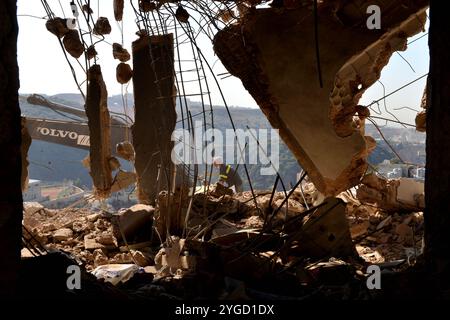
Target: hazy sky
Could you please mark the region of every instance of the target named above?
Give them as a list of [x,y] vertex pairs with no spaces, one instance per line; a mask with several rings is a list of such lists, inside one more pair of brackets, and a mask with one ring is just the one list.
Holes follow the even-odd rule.
[[[21,93],[41,93],[50,94],[77,92],[75,84],[58,42],[56,38],[45,29],[45,20],[22,15],[31,15],[41,17],[45,17],[45,12],[39,0],[18,0],[19,28],[18,55],[20,71]],[[388,66],[382,71],[381,82],[385,85],[386,94],[428,72],[429,59],[428,54],[427,35],[410,45],[408,49],[400,54],[412,65],[413,70],[397,53],[393,55]],[[393,111],[403,122],[414,123],[415,112],[407,109],[399,110],[392,110],[396,108],[409,107],[418,110],[425,83],[425,78],[386,99],[387,108]],[[99,53],[99,62],[102,68],[109,95],[121,93],[121,85],[116,82],[115,69],[118,61],[113,59],[111,45],[103,41],[96,48]],[[239,79],[229,77],[220,81],[221,87],[226,98],[227,104],[232,106],[257,107],[256,103],[243,87]],[[110,43],[121,42],[121,34],[119,26],[114,20],[113,13],[112,0],[102,0],[98,11],[97,1],[91,1],[95,18],[99,10],[101,16],[108,17],[113,30],[111,34],[106,36],[106,41]],[[124,38],[124,45],[131,53],[131,42],[137,38],[134,34],[137,30],[134,15],[128,1],[126,3],[123,28]],[[198,42],[207,59],[214,65],[214,73],[219,74],[226,71],[214,55],[210,41],[205,37]],[[69,0],[48,0],[49,5],[57,16],[63,16],[63,9],[66,16],[71,16]],[[365,93],[360,104],[365,105],[383,96],[383,89],[381,83],[376,83]],[[224,105],[217,90],[212,87],[213,104]],[[80,81],[84,81],[81,68],[74,59],[70,58],[79,76]],[[188,85],[187,93],[194,93],[197,89]],[[182,48],[182,55],[189,55],[187,46]],[[411,41],[425,34],[421,33],[410,40]],[[390,116],[383,110],[383,116]],[[127,90],[132,93],[132,85]],[[84,59],[80,59],[80,63],[84,64]],[[190,99],[196,100],[195,96]],[[379,106],[384,109],[383,104]]]

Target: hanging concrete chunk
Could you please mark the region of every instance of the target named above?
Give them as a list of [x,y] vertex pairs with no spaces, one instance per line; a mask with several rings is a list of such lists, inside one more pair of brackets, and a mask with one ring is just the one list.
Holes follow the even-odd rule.
[[97,56],[98,53],[97,52],[94,45],[92,45],[88,47],[86,51],[86,56],[88,60],[89,60]]
[[128,64],[124,63],[121,63],[117,66],[116,71],[116,78],[119,83],[124,84],[128,83],[129,81],[132,77],[132,70],[130,66]]
[[58,17],[54,17],[56,18],[50,19],[46,22],[46,27],[48,31],[55,35],[59,38],[61,38],[69,32],[70,30],[67,26],[67,19],[63,19]]
[[175,15],[178,21],[183,23],[187,23],[190,16],[188,12],[181,6],[179,6],[176,11]]
[[382,21],[381,30],[369,30],[366,26],[366,8],[373,3],[369,1],[351,2],[319,2],[319,43],[323,89],[319,84],[314,36],[314,15],[308,6],[296,9],[270,8],[251,10],[237,22],[218,32],[214,40],[214,49],[228,71],[242,80],[244,86],[251,94],[274,127],[280,129],[280,134],[318,189],[326,195],[334,195],[357,184],[366,170],[369,150],[364,133],[364,120],[369,112],[357,104],[365,90],[375,82],[394,51],[406,49],[407,38],[422,30],[426,20],[425,9],[427,1],[423,0],[380,2]]
[[63,43],[64,47],[69,54],[74,58],[78,58],[82,55],[84,51],[84,47],[81,41],[77,30],[71,30],[64,36],[63,41]]
[[113,4],[115,20],[118,21],[122,21],[124,5],[124,0],[114,0]]
[[114,58],[119,60],[122,62],[126,62],[130,59],[130,55],[128,51],[124,48],[123,48],[121,44],[117,43],[113,43],[113,56]]
[[91,9],[89,5],[86,4],[82,6],[82,11],[89,15],[93,14],[93,10]]
[[101,35],[110,34],[112,29],[108,20],[106,17],[99,17],[95,24],[93,29],[93,33],[96,35]]
[[90,174],[93,180],[96,196],[101,197],[106,197],[110,194],[110,190],[112,183],[112,174],[110,166],[111,151],[110,132],[110,117],[107,105],[107,90],[102,75],[100,65],[93,65],[88,72],[88,85],[86,101],[86,114],[88,118],[90,141]]
[[141,11],[145,12],[149,12],[154,10],[157,8],[157,4],[153,1],[147,0],[139,0],[139,7]]
[[138,177],[138,197],[141,203],[154,204],[158,191],[167,188],[173,172],[173,164],[171,160],[171,153],[173,146],[171,135],[175,127],[176,118],[175,103],[173,36],[169,34],[160,36],[144,36],[133,42],[132,48],[133,54],[133,84],[135,104],[135,122],[132,128],[133,142],[135,153],[135,166]]

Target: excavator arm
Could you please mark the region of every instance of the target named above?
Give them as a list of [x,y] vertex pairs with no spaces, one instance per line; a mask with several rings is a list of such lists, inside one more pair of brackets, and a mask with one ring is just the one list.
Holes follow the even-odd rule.
[[[38,94],[32,94],[27,99],[28,103],[45,107],[53,110],[56,112],[61,112],[79,117],[86,120],[74,121],[53,120],[40,118],[25,117],[26,121],[26,126],[32,139],[54,143],[70,147],[89,150],[90,144],[89,130],[87,122],[87,118],[85,110],[80,109],[53,102]],[[116,145],[122,142],[131,140],[131,131],[130,127],[127,123],[127,116],[120,114],[111,112],[111,148],[113,155],[121,157],[116,150]]]
[[[26,117],[26,126],[30,135],[33,140],[37,140],[49,142],[71,147],[88,150],[90,145],[89,129],[87,123],[71,121],[51,120],[47,119]],[[128,126],[116,124],[111,126],[111,149],[113,154],[119,156],[116,151],[116,145],[121,142],[126,141],[131,137],[131,131]]]

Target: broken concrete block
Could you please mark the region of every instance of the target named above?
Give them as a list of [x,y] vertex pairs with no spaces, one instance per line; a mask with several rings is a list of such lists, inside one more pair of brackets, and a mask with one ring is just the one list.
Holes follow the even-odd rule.
[[94,265],[95,267],[108,264],[108,258],[104,252],[100,249],[95,249],[93,253],[94,259]]
[[84,47],[81,41],[77,30],[69,30],[65,35],[63,39],[63,43],[64,47],[69,54],[74,58],[78,58],[82,55],[84,51]]
[[154,209],[152,206],[140,204],[138,204],[126,209],[122,209],[116,214],[112,216],[113,232],[117,239],[122,239],[122,232],[126,238],[131,236],[139,229],[143,227],[149,228],[151,230],[153,218]]
[[346,213],[346,205],[341,199],[335,198],[327,198],[322,206],[317,209],[310,215],[306,218],[300,232],[297,231],[297,235],[293,238],[290,246],[283,250],[283,256],[296,255],[300,254],[310,257],[348,257],[357,255],[353,244]]
[[93,11],[89,5],[85,4],[83,5],[82,6],[82,11],[89,15],[93,14]]
[[320,34],[327,35],[320,38],[322,88],[319,84],[314,37],[314,16],[309,5],[290,10],[282,8],[264,8],[253,10],[217,33],[214,39],[214,49],[228,71],[242,80],[244,86],[254,98],[274,128],[278,128],[281,136],[318,189],[325,195],[334,195],[358,184],[367,167],[367,159],[370,149],[364,134],[363,121],[368,112],[357,104],[365,90],[375,82],[394,51],[406,49],[407,38],[423,30],[426,19],[425,11],[428,1],[416,0],[413,5],[400,6],[408,1],[396,1],[380,3],[383,19],[382,30],[375,32],[366,28],[366,7],[372,3],[366,0],[356,5],[359,10],[355,10],[353,2],[319,2]]
[[426,132],[426,111],[424,110],[425,111],[421,111],[416,115],[415,120],[416,130],[420,132]]
[[125,84],[129,82],[132,77],[133,72],[132,71],[131,67],[129,65],[124,63],[121,63],[117,66],[116,71],[116,80],[121,84]]
[[73,236],[73,232],[71,229],[67,228],[62,228],[57,230],[56,230],[53,235],[53,237],[54,241],[59,242],[67,240]]
[[112,234],[108,233],[103,233],[95,238],[95,241],[103,245],[108,246],[116,246],[117,248],[117,240]]
[[116,21],[122,21],[124,6],[124,0],[114,0],[113,2],[114,16]]
[[88,47],[86,51],[86,56],[88,60],[89,60],[97,56],[98,53],[97,52],[94,45],[92,45]]
[[23,205],[25,213],[25,215],[30,215],[30,216],[43,210],[45,210],[44,207],[44,206],[37,202],[24,202]]
[[352,239],[355,239],[360,237],[363,235],[367,234],[368,228],[370,227],[370,223],[367,219],[367,221],[362,222],[353,226],[352,226],[350,230]]
[[131,254],[129,252],[125,252],[123,253],[119,253],[115,255],[114,256],[111,260],[112,263],[124,264],[125,263],[131,263],[133,262]]
[[99,213],[93,213],[95,214],[91,214],[87,216],[86,215],[86,219],[90,222],[96,222],[97,219],[101,217],[101,214]]
[[180,22],[185,23],[187,23],[189,19],[190,16],[188,12],[181,6],[179,6],[176,11],[175,14],[176,19]]
[[52,231],[57,229],[57,228],[54,223],[45,223],[40,227],[40,231],[43,233],[51,232]]
[[67,26],[67,21],[68,20],[57,17],[48,20],[45,25],[48,31],[50,32],[59,38],[61,38],[67,34],[70,30]]
[[121,61],[122,62],[127,62],[129,59],[130,61],[130,55],[129,53],[121,44],[117,43],[113,43],[113,55],[114,59],[117,59]]
[[178,237],[172,236],[167,244],[159,251],[155,257],[155,266],[158,270],[167,269],[170,273],[174,274],[177,270],[182,268],[183,266],[181,257],[181,253],[184,247],[185,239],[181,239]]
[[157,7],[157,5],[155,1],[147,0],[139,0],[139,7],[141,11],[145,12],[149,12],[155,10]]
[[88,237],[90,236],[85,236],[84,239],[84,248],[87,250],[93,250],[101,248],[102,246],[101,244],[97,244],[96,240],[92,238]]
[[136,250],[132,250],[131,252],[133,259],[138,266],[143,267],[150,265],[151,261],[151,260],[146,257],[141,251]]
[[86,114],[88,118],[90,141],[90,173],[95,188],[94,192],[97,197],[105,197],[109,196],[112,183],[112,172],[109,161],[111,157],[110,128],[110,117],[107,105],[107,93],[106,86],[103,80],[100,65],[93,65],[88,72],[88,87],[86,101]]
[[133,60],[133,84],[135,103],[135,121],[132,127],[133,143],[135,151],[135,166],[138,179],[137,183],[139,202],[147,204],[155,204],[158,190],[166,190],[171,181],[174,168],[171,158],[173,143],[171,136],[176,124],[174,72],[173,34],[158,36],[143,36],[132,43]]
[[416,207],[421,210],[416,210],[421,212],[424,208],[424,204],[419,201],[424,198],[420,198],[424,193],[424,181],[418,181],[414,179],[410,178],[400,178],[400,183],[397,189],[397,200],[401,203],[412,206]]
[[94,26],[93,30],[93,34],[97,35],[101,35],[110,34],[112,29],[109,23],[109,20],[105,17],[99,17]]
[[410,178],[388,179],[387,180],[379,177],[375,174],[370,174],[363,177],[362,184],[357,191],[357,197],[361,202],[374,203],[379,207],[388,212],[409,211],[422,211],[424,208],[423,193],[424,195],[424,183]]

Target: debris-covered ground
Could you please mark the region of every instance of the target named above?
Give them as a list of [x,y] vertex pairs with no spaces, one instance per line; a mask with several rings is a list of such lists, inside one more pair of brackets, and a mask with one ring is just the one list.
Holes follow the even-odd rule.
[[[213,297],[227,299],[251,298],[256,299],[284,299],[298,297],[358,298],[365,299],[372,296],[365,288],[366,270],[369,263],[393,270],[403,270],[415,263],[415,258],[421,253],[422,241],[423,217],[421,212],[387,213],[372,204],[362,204],[348,191],[335,198],[324,198],[309,182],[291,192],[287,202],[284,192],[256,191],[254,198],[250,191],[232,195],[220,188],[213,189],[209,196],[199,193],[194,196],[189,211],[186,227],[179,236],[171,236],[161,245],[160,206],[137,205],[113,213],[102,211],[94,212],[84,209],[51,210],[34,203],[26,203],[24,217],[24,234],[29,246],[39,247],[38,242],[48,250],[61,250],[70,254],[91,273],[125,290],[132,296],[143,298],[159,298]],[[36,250],[23,248],[23,258],[36,254]]]

